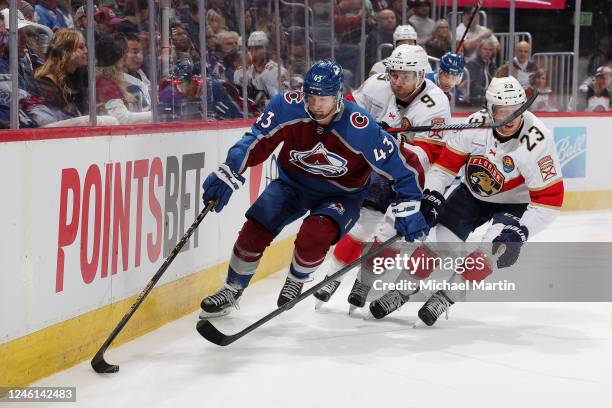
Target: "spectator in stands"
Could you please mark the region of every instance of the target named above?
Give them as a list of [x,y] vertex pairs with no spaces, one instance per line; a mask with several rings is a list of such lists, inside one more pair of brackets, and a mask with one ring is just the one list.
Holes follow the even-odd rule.
[[[41,93],[36,83],[34,73],[35,68],[32,62],[37,60],[32,54],[27,44],[27,32],[33,28],[34,24],[24,18],[22,14],[18,11],[17,19],[18,37],[18,86],[29,95],[40,97]],[[0,73],[6,74],[10,74],[9,51],[9,44],[7,39],[4,50],[4,54],[0,56]],[[7,32],[10,28],[9,10],[8,8],[1,11]],[[5,37],[8,39],[8,32]]]
[[529,79],[529,84],[526,89],[526,97],[530,99],[536,89],[539,93],[535,100],[530,108],[531,111],[535,112],[539,111],[544,112],[559,112],[559,106],[555,95],[547,83],[547,77],[546,72],[542,69],[537,69]]
[[487,38],[479,44],[476,57],[466,63],[466,67],[469,71],[470,77],[469,92],[470,98],[469,102],[475,104],[483,104],[485,101],[485,92],[491,80],[494,76],[497,68],[494,59],[495,44],[491,39]]
[[55,30],[68,27],[64,14],[57,6],[57,0],[38,0],[38,1],[35,7],[35,11],[38,23],[46,26],[53,30]]
[[98,11],[94,13],[94,17],[96,26],[96,32],[105,35],[109,35],[114,34],[117,30],[118,25],[124,22],[124,19],[119,18],[115,15],[114,11],[107,7],[101,7]]
[[388,9],[386,9],[379,12],[377,16],[377,27],[367,36],[366,45],[366,71],[369,71],[374,64],[378,61],[377,55],[378,47],[384,43],[393,44],[393,33],[397,25],[396,17],[393,11]]
[[111,36],[100,36],[96,42],[96,57],[97,61],[96,74],[96,101],[98,113],[103,114],[107,114],[116,118],[120,124],[142,123],[151,122],[151,112],[134,112],[130,111],[136,101],[127,90],[127,85],[124,79],[123,64],[124,59],[127,48],[127,42],[122,34],[115,34]]
[[435,22],[429,17],[431,8],[430,0],[414,0],[413,5],[414,14],[407,21],[416,29],[418,35],[417,44],[421,45],[426,43],[428,39],[430,39],[434,30]]
[[191,40],[195,48],[199,51],[200,44],[199,31],[200,27],[199,20],[199,12],[198,3],[196,2],[188,5],[188,14],[181,17],[181,21],[186,29]]
[[134,0],[115,0],[115,7],[112,8],[117,18],[123,18],[126,16],[128,8],[127,3],[130,1],[136,1]]
[[[213,11],[224,18],[223,22],[223,26],[220,28],[227,29],[234,31],[239,31],[239,28],[237,19],[236,10],[234,6],[235,1],[231,0],[207,0],[206,3],[209,12]],[[219,29],[216,33],[221,30]]]
[[[34,22],[36,21],[36,17],[34,9],[34,7],[29,3],[24,0],[22,0],[19,9],[22,13],[25,19]],[[19,2],[18,0],[18,4],[19,6]]]
[[334,12],[334,20],[336,35],[339,45],[339,47],[336,53],[336,58],[345,70],[351,71],[359,76],[361,70],[360,51],[361,30],[362,18],[366,18],[366,33],[369,33],[372,27],[370,19],[365,7],[363,7],[363,0],[341,0],[335,5]]
[[295,78],[297,76],[302,77],[309,67],[306,66],[305,31],[304,27],[293,26],[288,28],[289,38],[289,57],[288,66],[291,78]]
[[[25,41],[25,32],[32,23],[24,19],[20,12],[17,19],[18,27],[18,57],[19,61],[18,70],[18,93],[16,98],[18,101],[18,121],[19,127],[27,128],[36,127],[37,123],[27,114],[25,110],[32,102],[36,103],[36,97],[29,92],[38,88],[32,83],[34,78],[30,78],[31,70],[31,64],[28,70],[27,47]],[[11,115],[11,100],[13,99],[10,70],[9,57],[9,32],[2,30],[0,33],[0,129],[6,129],[10,128]],[[5,27],[7,31],[10,27],[9,12],[8,7],[0,12],[0,25]]]
[[[393,11],[396,16],[396,20],[398,24],[403,24],[404,21],[402,17],[403,2],[408,2],[408,0],[390,0],[388,1],[389,5],[388,9],[389,8]],[[406,18],[410,17],[407,14]]]
[[[181,65],[190,66],[189,71],[193,72],[193,74],[200,75],[201,73],[201,59],[199,51],[193,45],[184,26],[180,23],[174,22],[170,24],[171,44],[174,50],[174,60],[176,66]],[[215,75],[221,76],[223,68],[220,64],[216,69]],[[185,73],[188,70],[182,69]]]
[[206,19],[207,30],[212,34],[216,36],[221,30],[225,29],[225,20],[222,14],[219,13],[213,9],[207,10]]
[[228,54],[232,51],[238,49],[239,37],[238,33],[231,31],[227,31],[223,30],[217,34],[217,42],[219,45],[220,51],[219,55],[222,60],[227,54]]
[[141,112],[150,110],[151,100],[150,92],[151,84],[148,78],[142,69],[144,60],[143,55],[143,51],[141,39],[137,35],[131,34],[125,34],[124,36],[127,42],[127,51],[125,54],[123,63],[124,75],[124,79],[126,83],[127,90],[133,97],[135,101],[133,111]]
[[424,44],[428,55],[437,58],[441,58],[446,53],[451,51],[452,41],[449,29],[449,25],[448,21],[444,19],[440,19],[435,23],[432,37]]
[[224,79],[233,85],[234,82],[234,77],[236,70],[240,69],[241,63],[241,59],[242,57],[240,53],[239,49],[234,49],[225,56],[223,60],[223,65],[225,69],[224,72]]
[[[30,112],[40,126],[50,127],[69,126],[83,126],[89,124],[89,116],[84,116],[88,113],[87,52],[84,35],[76,29],[60,29],[55,34],[48,47],[45,64],[36,71],[36,80],[44,96],[44,107],[38,107]],[[118,123],[116,119],[109,117],[98,117],[98,125],[110,125]]]
[[[485,39],[489,39],[494,44],[494,55],[498,52],[500,47],[499,42],[490,29],[479,25],[480,16],[478,12],[474,17],[469,31],[462,45],[465,59],[467,61],[474,58],[481,42]],[[463,17],[463,21],[456,29],[456,37],[457,41],[460,41],[465,31],[471,17],[476,11],[476,6],[468,6],[464,8]]]
[[314,60],[317,60],[331,56],[332,45],[332,20],[331,15],[332,13],[329,0],[311,0],[310,4],[313,10],[314,17],[318,29],[311,31],[311,35],[314,43],[317,45],[314,50]]
[[611,110],[610,99],[611,101],[611,95],[609,87],[611,82],[612,72],[612,68],[606,66],[602,66],[597,69],[593,80],[588,87],[586,95],[586,111],[593,112],[606,112]]
[[[86,13],[86,6],[81,6],[75,11],[74,18],[74,22],[75,28],[82,32],[82,33],[86,33],[87,22]],[[94,14],[98,9],[94,5]]]
[[526,41],[521,41],[516,44],[515,51],[515,55],[512,62],[513,69],[511,74],[516,77],[519,82],[525,89],[530,83],[530,77],[538,70],[538,66],[534,61],[530,60],[531,49],[530,44]]
[[257,25],[256,18],[255,19],[256,14],[254,10],[250,8],[245,10],[245,18],[244,16],[245,24],[245,33],[248,37],[251,33],[251,32],[256,31],[256,23]]

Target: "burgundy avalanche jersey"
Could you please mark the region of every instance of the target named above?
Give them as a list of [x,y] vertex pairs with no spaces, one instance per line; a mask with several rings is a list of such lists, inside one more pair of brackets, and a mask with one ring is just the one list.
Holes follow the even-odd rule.
[[305,110],[302,92],[290,91],[272,98],[249,132],[229,150],[226,162],[234,171],[241,173],[248,167],[261,163],[283,142],[278,158],[281,179],[293,185],[320,193],[341,194],[360,191],[367,187],[371,169],[388,178],[395,180],[394,187],[400,201],[420,200],[421,192],[415,181],[416,170],[409,165],[410,159],[399,153],[399,145],[395,139],[379,127],[367,112],[353,103],[346,101],[342,110],[328,126],[320,126],[308,116]]

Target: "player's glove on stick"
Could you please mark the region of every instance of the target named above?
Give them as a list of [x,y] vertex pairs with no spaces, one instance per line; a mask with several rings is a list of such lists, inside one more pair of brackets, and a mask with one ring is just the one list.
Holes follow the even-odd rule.
[[425,236],[429,233],[429,227],[425,219],[420,211],[420,202],[416,201],[410,201],[406,202],[401,202],[393,204],[391,207],[392,212],[395,217],[395,228],[399,234],[403,236],[405,240],[410,242]]
[[529,233],[527,228],[523,225],[515,226],[517,225],[506,225],[499,235],[493,240],[492,251],[495,255],[503,243],[507,249],[497,258],[497,268],[505,268],[514,264],[518,259],[521,247],[528,237]]
[[217,203],[214,208],[214,212],[220,212],[228,202],[232,193],[240,188],[245,183],[245,178],[231,170],[230,167],[225,164],[221,164],[218,169],[208,175],[203,184],[203,188],[204,192],[202,197],[205,205],[211,200],[217,200]]
[[445,205],[446,201],[442,194],[436,191],[432,191],[426,188],[423,193],[423,197],[421,201],[421,205],[420,210],[430,228],[431,228],[437,224],[437,220],[444,205]]

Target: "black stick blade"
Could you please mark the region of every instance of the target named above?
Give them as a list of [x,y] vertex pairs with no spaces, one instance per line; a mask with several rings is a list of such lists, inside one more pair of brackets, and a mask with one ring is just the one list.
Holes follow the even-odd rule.
[[232,335],[228,336],[222,333],[209,321],[204,319],[197,322],[196,328],[200,335],[206,339],[214,344],[221,346],[225,346],[232,343],[234,340]]
[[106,362],[104,358],[103,353],[97,353],[91,361],[91,365],[94,371],[101,374],[106,373],[115,373],[119,371],[119,365],[112,365]]

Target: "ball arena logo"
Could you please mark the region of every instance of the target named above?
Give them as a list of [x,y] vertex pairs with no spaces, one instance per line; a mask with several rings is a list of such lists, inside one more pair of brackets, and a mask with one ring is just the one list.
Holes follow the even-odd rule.
[[466,178],[468,185],[472,191],[481,196],[488,197],[499,193],[503,187],[504,183],[504,178],[503,176],[494,164],[484,157],[480,156],[473,156],[468,161],[466,169]]
[[581,178],[586,176],[587,142],[587,127],[554,127],[554,137],[559,158],[562,173],[564,178]]
[[291,150],[289,154],[291,163],[303,170],[312,174],[321,175],[325,177],[338,177],[342,176],[348,172],[347,160],[341,156],[326,149],[323,144],[320,142],[310,150],[306,151]]

